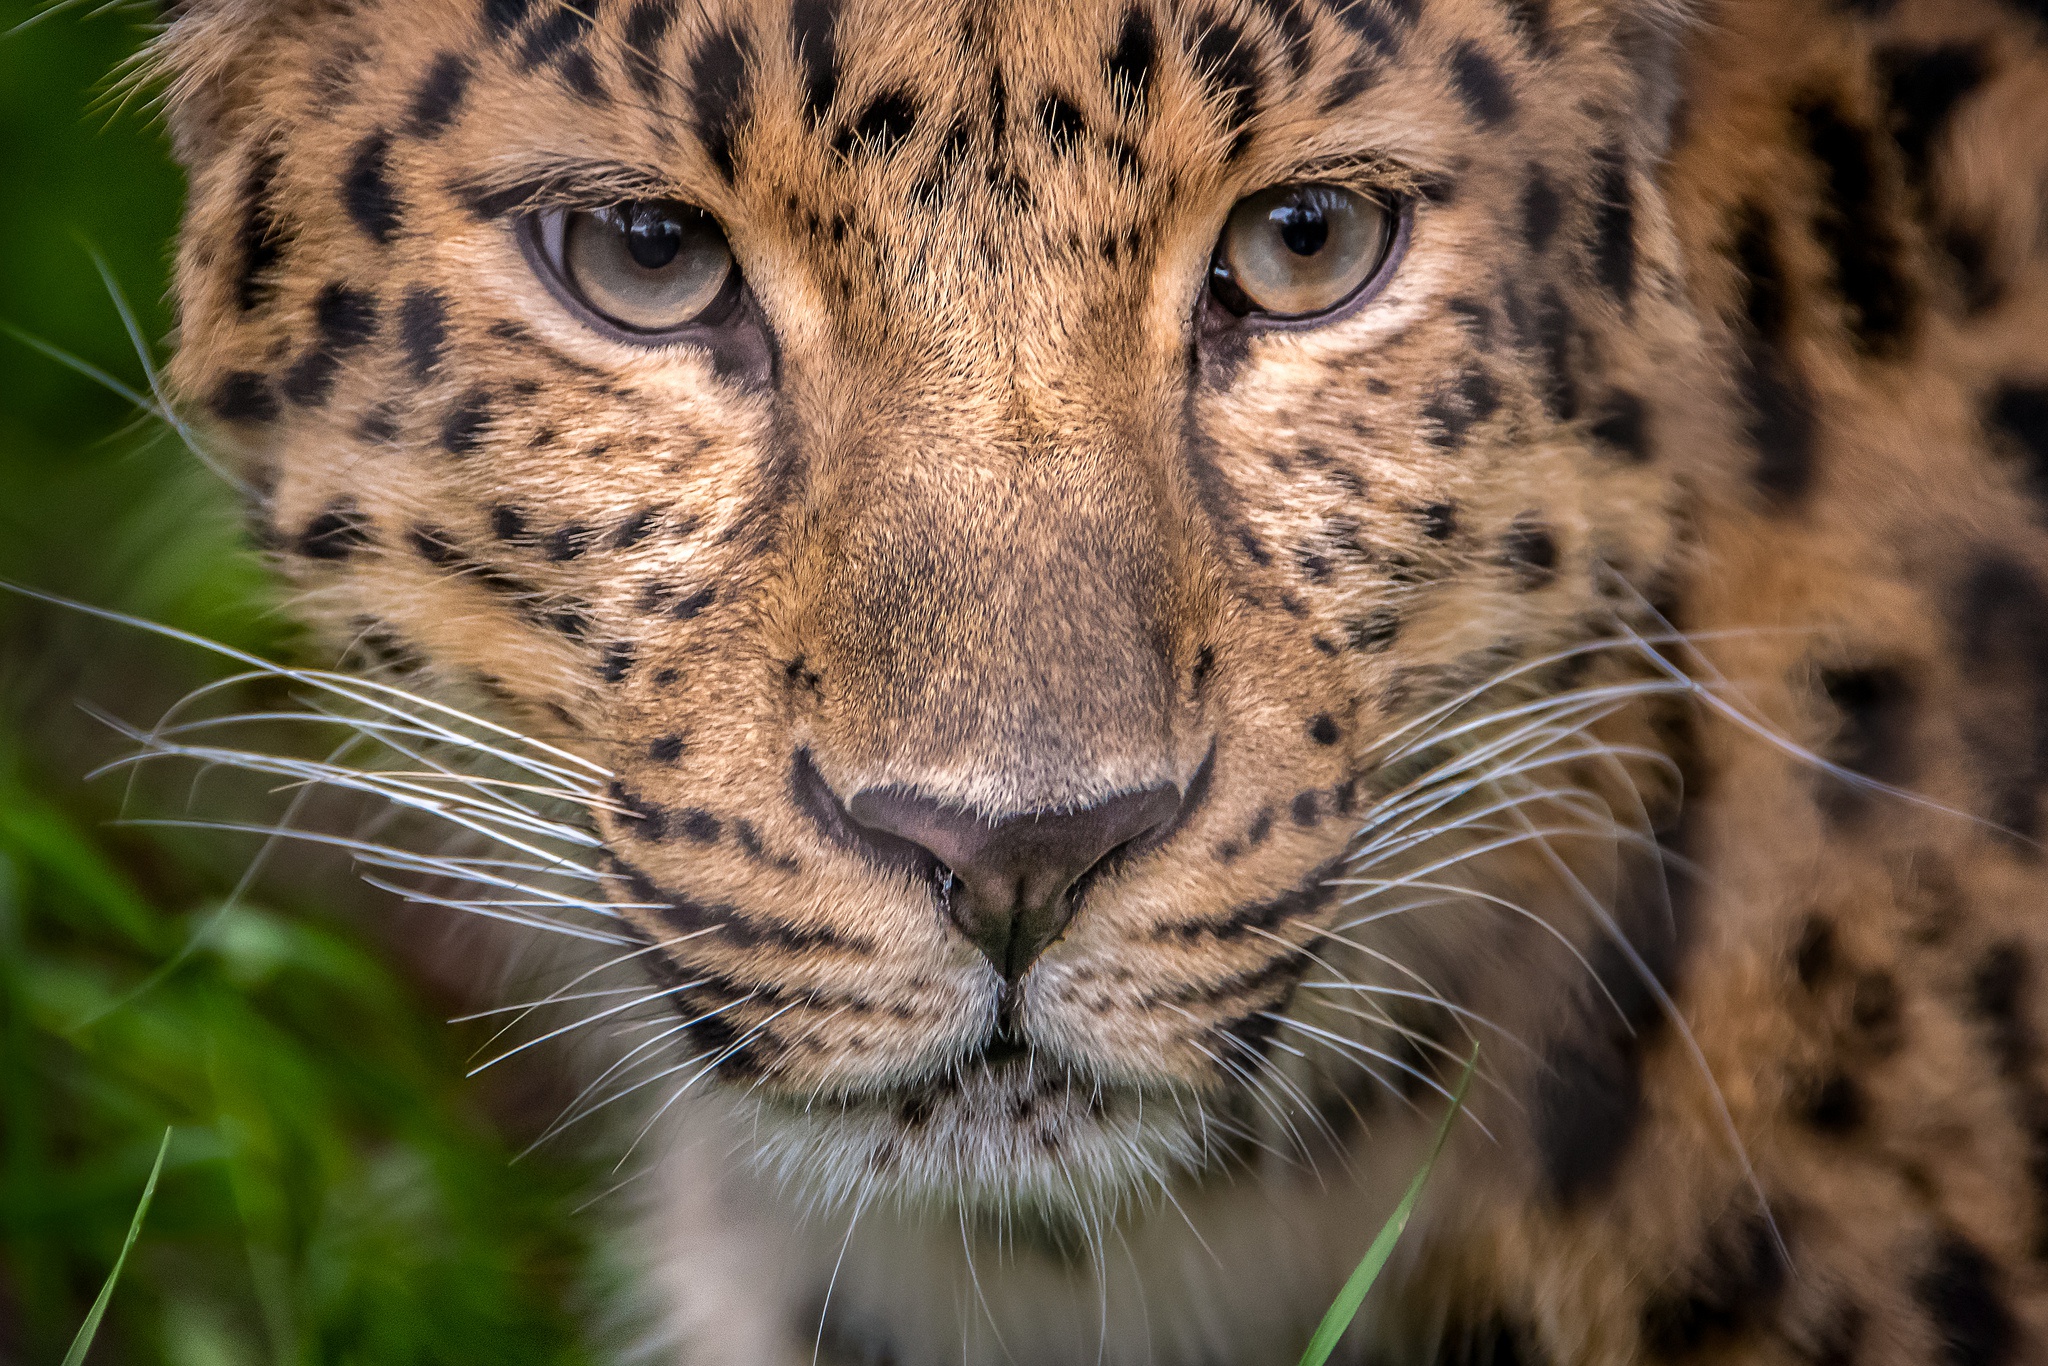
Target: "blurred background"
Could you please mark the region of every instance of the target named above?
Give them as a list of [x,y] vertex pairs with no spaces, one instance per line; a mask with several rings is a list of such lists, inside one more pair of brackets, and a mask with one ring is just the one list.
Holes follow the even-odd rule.
[[[174,1130],[160,1187],[89,1361],[214,1366],[248,1363],[566,1363],[590,1360],[586,1325],[608,1279],[575,1208],[602,1184],[604,1169],[553,1146],[513,1162],[562,1104],[562,1079],[532,1053],[466,1081],[489,1027],[446,1023],[478,1004],[444,972],[445,918],[363,889],[344,860],[281,847],[237,896],[258,844],[245,836],[135,822],[254,807],[265,795],[217,774],[85,775],[132,749],[107,718],[147,727],[188,692],[230,671],[217,656],[132,628],[0,591],[0,1363],[59,1363],[117,1255],[166,1125]],[[227,491],[170,435],[106,386],[25,343],[22,333],[142,390],[147,380],[113,292],[126,298],[142,340],[159,356],[171,322],[164,293],[182,186],[149,100],[120,93],[116,78],[147,35],[152,9],[77,4],[37,18],[48,0],[0,0],[0,345],[0,579],[166,624],[275,659],[294,659],[294,638]]]

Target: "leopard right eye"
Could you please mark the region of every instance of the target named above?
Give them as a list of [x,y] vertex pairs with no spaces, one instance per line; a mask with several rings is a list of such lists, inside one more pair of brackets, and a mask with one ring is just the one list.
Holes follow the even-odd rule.
[[1229,312],[1241,317],[1253,314],[1280,320],[1307,320],[1333,311],[1354,297],[1382,274],[1394,245],[1400,215],[1391,204],[1336,186],[1308,184],[1275,186],[1238,202],[1230,214],[1211,263],[1211,293]]
[[606,323],[634,338],[658,342],[681,329],[722,323],[739,296],[740,275],[723,231],[708,212],[670,200],[641,200],[588,210],[556,210],[539,216],[536,226],[542,261],[554,275],[559,291]]

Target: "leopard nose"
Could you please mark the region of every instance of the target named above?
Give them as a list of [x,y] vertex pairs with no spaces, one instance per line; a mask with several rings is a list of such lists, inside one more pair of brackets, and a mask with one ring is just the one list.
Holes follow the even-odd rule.
[[1074,885],[1113,854],[1167,827],[1182,806],[1178,787],[1163,785],[1122,793],[1082,810],[1012,816],[993,820],[939,802],[902,787],[871,788],[856,794],[846,805],[853,822],[881,839],[906,841],[927,852],[952,873],[948,909],[959,929],[1011,983],[1020,979],[1033,962],[1064,930],[1075,910]]

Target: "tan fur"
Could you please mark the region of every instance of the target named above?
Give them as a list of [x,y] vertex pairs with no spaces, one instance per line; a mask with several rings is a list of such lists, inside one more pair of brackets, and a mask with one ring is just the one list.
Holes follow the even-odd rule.
[[[161,45],[192,197],[180,251],[178,389],[248,470],[306,618],[350,659],[404,666],[414,687],[468,692],[618,775],[597,820],[678,1018],[717,1015],[674,1055],[713,1059],[708,1081],[663,1115],[641,1239],[670,1352],[689,1362],[1202,1362],[1289,1362],[1414,1168],[1470,1045],[1483,1044],[1472,1103],[1392,1272],[1344,1349],[1360,1361],[1620,1363],[1644,1359],[1991,1366],[2048,1356],[2048,1113],[2035,991],[2044,943],[2037,790],[2048,775],[2048,540],[2043,539],[2044,239],[2048,29],[1998,0],[1720,0],[1693,8],[1628,0],[1110,3],[845,0],[831,29],[831,102],[806,110],[825,49],[796,42],[788,0],[612,0],[580,13],[499,0],[186,0]],[[1101,878],[1013,1000],[919,879],[861,858],[791,794],[801,755],[836,794],[903,785],[989,816],[1070,811],[1149,784],[1208,784],[1183,826]],[[658,194],[703,206],[723,223],[776,354],[773,376],[724,374],[704,346],[633,347],[586,327],[533,276],[512,232],[520,213]],[[1413,235],[1382,293],[1321,327],[1218,338],[1204,321],[1207,262],[1234,201],[1295,179],[1341,183],[1410,203]],[[1411,783],[1544,713],[1573,755],[1451,781],[1413,848],[1382,840]],[[1134,13],[1151,25],[1157,57],[1135,93],[1107,65]],[[917,114],[889,147],[855,137],[863,110],[894,93]],[[729,109],[702,62],[731,33],[744,53]],[[1029,1069],[982,1054],[1004,1009],[1033,1050]],[[1057,96],[1086,130],[1063,149],[1040,118]],[[1231,123],[1231,72],[1254,90],[1250,120]]]

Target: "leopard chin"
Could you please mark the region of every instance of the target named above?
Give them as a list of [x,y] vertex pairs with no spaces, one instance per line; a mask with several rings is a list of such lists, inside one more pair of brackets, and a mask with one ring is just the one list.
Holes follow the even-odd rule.
[[1201,1099],[1163,1083],[1151,1088],[1089,1076],[1038,1050],[1013,1044],[988,1047],[943,1069],[877,1093],[753,1101],[750,1117],[760,1127],[751,1162],[815,1214],[874,1205],[946,1219],[964,1214],[976,1229],[1069,1229],[1114,1224],[1125,1207],[1153,1203],[1166,1191],[1224,1157],[1232,1143],[1206,1122]]

